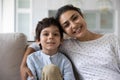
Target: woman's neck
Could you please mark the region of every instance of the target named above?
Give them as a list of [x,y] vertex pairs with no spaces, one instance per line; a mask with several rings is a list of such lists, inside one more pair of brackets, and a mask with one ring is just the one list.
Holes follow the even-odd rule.
[[103,36],[102,34],[99,34],[88,31],[86,31],[85,35],[77,40],[84,41],[88,41],[95,40]]

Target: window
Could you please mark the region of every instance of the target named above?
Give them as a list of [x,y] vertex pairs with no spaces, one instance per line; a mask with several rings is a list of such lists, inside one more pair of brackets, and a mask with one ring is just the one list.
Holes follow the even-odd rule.
[[16,27],[15,31],[18,32],[19,32],[23,33],[27,36],[28,40],[34,40],[34,36],[32,32],[32,0],[16,0]]
[[89,30],[94,31],[100,33],[112,33],[110,32],[114,33],[116,29],[114,29],[118,27],[114,24],[117,24],[115,23],[116,19],[116,11],[115,10],[103,11],[104,12],[97,10],[87,10],[85,11],[84,12],[84,16],[87,23],[88,29],[91,29]]
[[48,12],[47,5],[45,5],[47,2],[47,0],[16,0],[16,26],[15,31],[17,32],[21,32],[25,34],[26,34],[28,41],[33,41],[34,39],[35,33],[35,29],[38,22],[39,21],[45,17],[48,17]]

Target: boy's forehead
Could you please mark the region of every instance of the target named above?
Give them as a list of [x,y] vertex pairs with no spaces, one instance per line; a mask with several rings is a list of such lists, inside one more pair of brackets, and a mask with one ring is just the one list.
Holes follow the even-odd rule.
[[57,26],[53,25],[49,26],[43,29],[42,31],[59,31],[59,28]]

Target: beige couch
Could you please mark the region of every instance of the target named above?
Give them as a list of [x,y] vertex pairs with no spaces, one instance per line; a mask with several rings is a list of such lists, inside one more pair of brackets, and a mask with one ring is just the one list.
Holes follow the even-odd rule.
[[[21,80],[20,75],[20,65],[24,55],[24,53],[26,49],[28,44],[27,43],[27,39],[25,35],[21,33],[5,33],[1,34],[0,32],[0,80]],[[75,71],[75,76],[77,77],[76,80],[80,80],[77,73]],[[30,42],[29,44],[31,44]]]
[[20,66],[22,59],[23,56],[27,45],[27,40],[25,35],[21,33],[2,33],[4,34],[0,34],[0,80],[21,80],[20,77]]

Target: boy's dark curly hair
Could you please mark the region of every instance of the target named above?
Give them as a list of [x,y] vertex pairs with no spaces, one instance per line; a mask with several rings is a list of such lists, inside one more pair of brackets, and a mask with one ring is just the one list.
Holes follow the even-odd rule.
[[[61,40],[63,39],[63,31],[60,25],[57,21],[57,20],[52,17],[48,18],[45,18],[38,22],[38,24],[37,24],[35,32],[37,33],[35,33],[36,37],[35,35],[36,40],[40,41],[40,37],[41,31],[45,28],[50,27],[52,25],[56,26],[59,30],[60,34]],[[42,48],[42,46],[40,45],[41,50]]]

